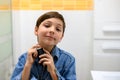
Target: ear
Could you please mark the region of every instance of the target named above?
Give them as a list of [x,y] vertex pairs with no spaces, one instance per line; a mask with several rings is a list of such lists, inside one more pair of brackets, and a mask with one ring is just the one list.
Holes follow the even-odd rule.
[[37,37],[38,31],[38,27],[36,26],[34,30],[34,33]]

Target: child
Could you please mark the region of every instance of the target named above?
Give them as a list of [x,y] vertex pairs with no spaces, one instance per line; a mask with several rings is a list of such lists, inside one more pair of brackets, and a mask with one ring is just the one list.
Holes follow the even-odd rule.
[[59,13],[55,11],[50,11],[40,16],[37,21],[36,24],[34,32],[37,37],[37,39],[38,43],[30,48],[27,52],[21,55],[18,62],[15,67],[15,68],[11,77],[11,80],[76,80],[75,62],[75,58],[69,53],[57,47],[57,45],[62,39],[64,35],[65,28],[65,24],[63,16]]

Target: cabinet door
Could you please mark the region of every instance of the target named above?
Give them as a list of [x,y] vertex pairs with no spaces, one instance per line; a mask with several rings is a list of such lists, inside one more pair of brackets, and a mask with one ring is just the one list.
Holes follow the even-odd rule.
[[120,5],[120,0],[95,0],[95,4],[94,8],[95,6],[94,13],[94,20],[95,24],[94,31],[94,46],[93,50],[94,52],[93,57],[94,55],[93,63],[94,63],[93,67],[94,65],[94,70],[120,70],[120,62],[119,64],[120,58],[120,15],[119,17],[120,11],[120,7],[119,3]]

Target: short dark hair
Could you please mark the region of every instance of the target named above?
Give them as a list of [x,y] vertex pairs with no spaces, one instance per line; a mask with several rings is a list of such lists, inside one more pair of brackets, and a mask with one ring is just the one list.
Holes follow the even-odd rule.
[[38,26],[45,20],[51,18],[56,18],[60,19],[63,23],[63,34],[65,30],[66,25],[65,27],[65,24],[64,17],[59,13],[55,11],[51,11],[49,12],[48,12],[42,15],[38,18],[36,23],[36,27],[40,27]]

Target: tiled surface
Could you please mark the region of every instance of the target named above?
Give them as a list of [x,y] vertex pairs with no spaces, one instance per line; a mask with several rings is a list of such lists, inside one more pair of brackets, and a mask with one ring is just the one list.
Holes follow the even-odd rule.
[[10,8],[10,0],[0,0],[0,10],[9,10]]
[[[11,0],[12,4],[12,9],[15,10],[92,10],[93,8],[93,0]],[[9,9],[9,5],[7,5],[3,3],[4,4],[0,5],[0,10],[4,10]]]
[[0,36],[1,36],[11,33],[11,16],[10,11],[1,11],[0,14]]
[[11,37],[12,33],[12,29],[11,14],[11,4],[10,0],[0,0],[0,80],[9,80],[10,75],[10,71],[12,67],[12,57],[13,59],[12,54],[12,39]]

